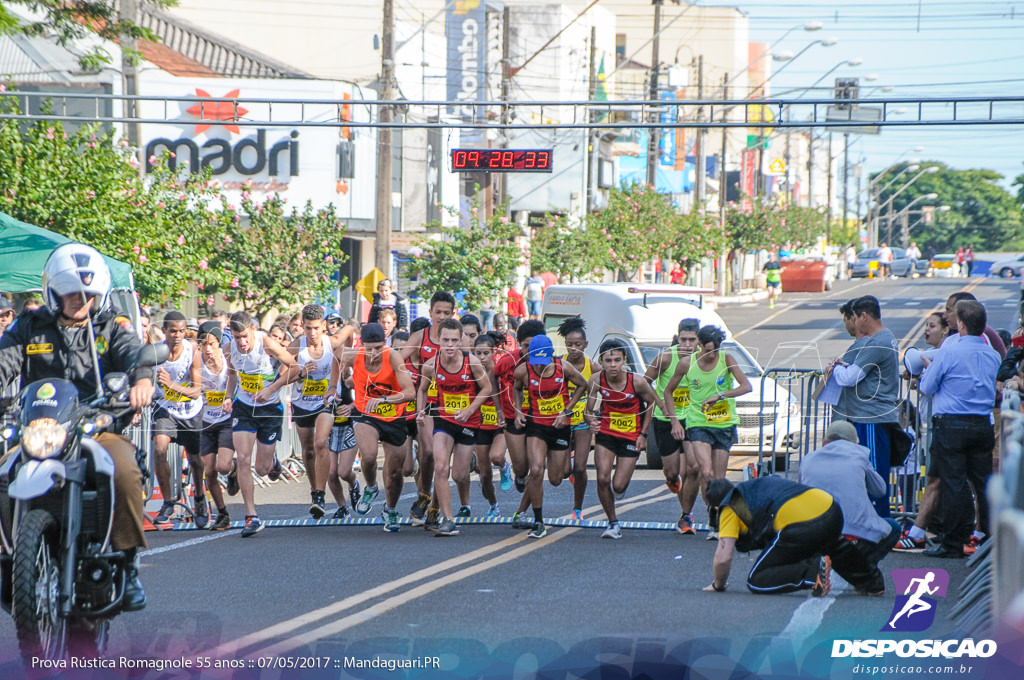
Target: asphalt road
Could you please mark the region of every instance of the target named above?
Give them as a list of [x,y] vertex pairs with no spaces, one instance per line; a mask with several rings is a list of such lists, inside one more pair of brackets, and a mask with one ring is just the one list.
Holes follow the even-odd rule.
[[[144,611],[119,617],[113,627],[111,657],[209,659],[212,664],[242,664],[236,678],[439,677],[541,677],[594,677],[593,668],[603,666],[605,677],[684,677],[682,665],[690,667],[690,678],[769,677],[853,677],[853,661],[828,658],[833,639],[875,638],[891,614],[896,595],[890,586],[884,598],[857,597],[837,578],[831,596],[814,600],[805,595],[753,596],[741,584],[756,555],[736,557],[728,593],[702,593],[710,580],[714,542],[661,529],[626,529],[623,540],[600,540],[601,528],[553,527],[545,539],[534,541],[507,525],[464,525],[461,536],[444,539],[406,525],[396,534],[386,534],[379,525],[272,528],[244,541],[237,532],[173,531],[151,533],[141,568],[150,603]],[[763,304],[723,306],[720,311],[735,335],[769,366],[817,367],[842,351],[849,342],[835,308],[850,296],[871,293],[882,299],[884,323],[912,345],[917,322],[951,292],[969,286],[989,306],[993,327],[1013,328],[1018,294],[1015,282],[931,280],[839,282],[830,294],[786,294],[773,311]],[[675,523],[679,503],[666,491],[660,471],[641,470],[619,505],[622,521]],[[304,479],[256,491],[263,519],[305,518],[309,490]],[[960,560],[935,564],[920,555],[891,554],[882,569],[937,567],[949,570],[951,591],[929,632],[910,636],[942,637],[956,632],[946,617],[956,588],[968,571]],[[0,619],[0,678],[23,678],[10,618]],[[427,659],[425,669],[388,672],[346,667],[346,660],[382,659]],[[555,489],[545,485],[545,516],[565,517],[572,506],[569,482]],[[602,519],[593,481],[588,489],[585,519]],[[519,494],[499,492],[499,502],[508,513],[516,506]],[[487,507],[474,481],[473,506],[477,515]],[[320,666],[319,670],[279,670],[282,663]],[[407,513],[414,489],[409,482],[400,509]],[[127,677],[122,669],[88,677]],[[244,515],[238,503],[228,506],[234,518]],[[184,677],[180,675],[138,674],[134,677]],[[695,519],[707,519],[699,502]]]

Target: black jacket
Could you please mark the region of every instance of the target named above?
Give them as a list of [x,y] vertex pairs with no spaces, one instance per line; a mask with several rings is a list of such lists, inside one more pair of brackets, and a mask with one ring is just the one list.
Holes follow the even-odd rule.
[[773,526],[776,513],[788,501],[809,490],[810,487],[778,477],[766,476],[740,483],[722,501],[722,507],[730,507],[747,527],[749,532],[740,535],[735,548],[741,552],[749,552],[756,549],[765,549],[770,545],[776,534]]
[[[401,304],[403,300],[397,293],[392,293],[395,300],[394,308],[397,318],[397,323],[396,328],[407,330],[409,326],[408,313],[405,305]],[[385,308],[380,305],[380,297],[379,293],[373,293],[373,303],[368,316],[368,323],[379,323],[379,314],[381,310]]]
[[[82,398],[90,398],[97,390],[87,326],[60,328],[54,315],[45,307],[19,317],[17,324],[0,339],[0,386],[5,386],[21,375],[23,385],[38,380],[52,378],[69,380],[76,386]],[[95,314],[92,320],[95,336],[101,376],[111,372],[126,372],[142,344],[129,319],[108,310]],[[131,377],[132,385],[138,378],[147,377],[152,378],[152,370],[145,370]]]

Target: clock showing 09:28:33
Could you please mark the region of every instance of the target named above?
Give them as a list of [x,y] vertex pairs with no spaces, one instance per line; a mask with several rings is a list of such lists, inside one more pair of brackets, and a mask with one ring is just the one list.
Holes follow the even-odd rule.
[[451,154],[451,168],[453,172],[535,172],[552,173],[552,149],[542,149],[514,150],[508,149],[452,149]]

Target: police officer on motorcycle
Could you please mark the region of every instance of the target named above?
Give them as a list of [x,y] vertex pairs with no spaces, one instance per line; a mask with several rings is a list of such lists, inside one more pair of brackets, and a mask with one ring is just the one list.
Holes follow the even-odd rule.
[[[118,315],[108,307],[112,275],[102,256],[94,248],[78,243],[68,243],[55,248],[44,266],[42,284],[45,306],[21,316],[15,327],[0,338],[0,387],[21,376],[23,386],[33,381],[50,378],[69,380],[76,386],[82,399],[96,393],[98,384],[94,360],[98,358],[100,379],[109,372],[127,372],[142,343],[128,317]],[[95,437],[114,461],[115,504],[111,542],[113,548],[126,554],[130,565],[124,595],[124,611],[136,611],[145,607],[146,597],[139,579],[135,555],[138,549],[147,547],[143,524],[143,477],[138,464],[134,445],[125,437],[107,432]],[[154,389],[151,368],[137,370],[132,376],[129,400],[132,408],[138,410],[150,405]]]

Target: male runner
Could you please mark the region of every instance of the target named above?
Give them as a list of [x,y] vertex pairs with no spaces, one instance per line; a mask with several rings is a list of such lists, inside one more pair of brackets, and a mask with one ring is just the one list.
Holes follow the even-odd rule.
[[[256,448],[255,469],[257,474],[263,476],[273,471],[280,475],[280,464],[275,454],[276,444],[281,435],[283,409],[279,399],[279,390],[290,382],[297,367],[290,353],[272,338],[259,332],[248,313],[241,311],[231,314],[229,325],[233,337],[225,351],[229,370],[226,392],[234,395],[234,402],[225,402],[224,406],[233,416],[233,442],[236,453],[236,473],[246,513],[242,537],[251,537],[265,527],[255,511],[252,455],[254,444]],[[275,376],[272,359],[280,361],[279,374]]]
[[[681,507],[681,514],[677,524],[677,532],[692,535],[696,533],[692,525],[692,510],[700,484],[700,469],[693,452],[692,443],[687,439],[680,441],[673,436],[670,417],[666,416],[659,406],[654,408],[653,432],[663,464],[663,471],[669,490],[676,494]],[[647,367],[645,378],[653,383],[656,394],[662,395],[680,360],[691,356],[697,345],[698,320],[693,318],[680,320],[675,344],[665,350]],[[689,405],[689,386],[682,382],[673,392],[674,412],[673,420],[682,423]]]
[[[646,433],[652,417],[651,406],[661,402],[648,382],[626,369],[626,347],[620,340],[611,339],[603,342],[599,350],[601,370],[591,378],[586,408],[586,418],[589,426],[596,432],[595,457],[598,496],[608,518],[608,526],[601,538],[620,539],[622,534],[615,510],[615,500],[623,498],[633,474],[640,452],[646,445]],[[599,397],[601,403],[599,416],[593,409]],[[612,463],[615,463],[614,481],[612,477]]]
[[[468,355],[472,353],[477,339],[483,331],[481,324],[477,316],[473,314],[464,314],[459,319],[462,329],[462,340],[461,344],[463,352]],[[464,479],[460,478],[456,484],[460,502],[460,507],[456,517],[471,517],[470,492],[470,480],[468,474]],[[478,456],[475,450],[471,453],[470,473],[479,472],[478,463]]]
[[[183,447],[191,467],[195,489],[195,525],[203,529],[209,521],[209,511],[204,488],[204,468],[200,453],[200,434],[203,410],[201,361],[197,347],[185,337],[187,330],[186,318],[181,312],[174,310],[167,313],[163,323],[163,330],[170,353],[167,361],[157,367],[157,381],[162,390],[162,395],[158,396],[152,416],[153,452],[157,481],[166,498],[154,522],[158,524],[167,522],[174,513],[176,498],[171,497],[171,470],[167,456],[169,445],[173,440]],[[177,475],[182,474],[180,469],[172,472]]]
[[529,473],[527,488],[534,514],[534,525],[529,534],[530,538],[543,538],[547,532],[542,516],[544,468],[547,462],[549,483],[557,487],[564,478],[571,432],[569,421],[573,407],[584,395],[587,389],[576,389],[570,398],[570,383],[577,388],[585,387],[587,383],[577,369],[566,361],[553,358],[554,349],[551,340],[545,335],[538,335],[530,339],[528,361],[514,370],[514,403],[523,404],[524,393],[529,395],[528,420],[521,410],[516,416],[516,427],[525,427]]
[[344,480],[349,486],[349,493],[352,509],[355,510],[361,495],[361,487],[353,468],[357,450],[357,444],[352,417],[353,407],[352,390],[346,386],[340,376],[340,363],[336,361],[332,367],[331,385],[341,385],[334,397],[333,410],[333,424],[328,444],[330,455],[330,465],[327,480],[327,484],[338,506],[332,518],[343,519],[349,515],[341,483]]
[[222,531],[230,528],[231,520],[223,498],[223,493],[218,478],[218,468],[228,474],[234,455],[231,416],[225,409],[228,369],[222,345],[223,337],[219,322],[207,321],[200,326],[197,338],[201,357],[202,386],[204,406],[202,418],[202,430],[200,434],[200,453],[203,461],[206,485],[217,510],[217,518],[210,528],[213,531]]
[[[463,352],[461,347],[463,327],[456,319],[445,319],[439,325],[440,353],[422,366],[422,378],[417,398],[419,425],[425,426],[429,384],[437,384],[438,413],[433,422],[434,487],[440,515],[435,534],[441,536],[458,536],[459,530],[453,519],[449,475],[453,476],[457,485],[463,481],[468,482],[470,462],[480,421],[480,407],[492,392],[491,383],[478,359]],[[450,470],[448,462],[454,458]]]
[[377,478],[377,461],[378,445],[383,445],[385,456],[385,531],[396,533],[399,529],[399,517],[396,506],[402,490],[403,445],[407,437],[407,428],[404,421],[405,404],[414,398],[415,391],[400,355],[387,346],[383,327],[375,322],[363,326],[360,333],[361,347],[354,352],[349,352],[342,370],[351,368],[354,394],[355,415],[355,434],[366,486],[356,507],[357,513],[364,515],[369,512],[378,493]]
[[494,371],[494,357],[496,343],[505,339],[502,335],[493,331],[480,336],[476,340],[473,353],[483,366],[491,385],[489,396],[480,408],[481,414],[481,424],[476,434],[476,453],[478,461],[484,461],[483,465],[478,465],[478,472],[482,494],[491,505],[485,518],[491,519],[499,517],[500,511],[495,492],[492,466],[496,466],[500,469],[501,489],[506,492],[511,490],[513,485],[511,467],[505,456],[506,445],[503,430],[505,423],[504,413],[501,409],[498,386]]
[[311,492],[310,515],[315,519],[321,519],[326,513],[325,489],[330,468],[329,440],[334,422],[334,415],[326,400],[328,396],[332,366],[335,360],[333,350],[324,340],[323,309],[318,305],[305,305],[301,312],[302,335],[294,339],[289,347],[290,354],[295,357],[299,369],[296,376],[299,381],[293,384],[291,398],[292,418],[302,450]]

